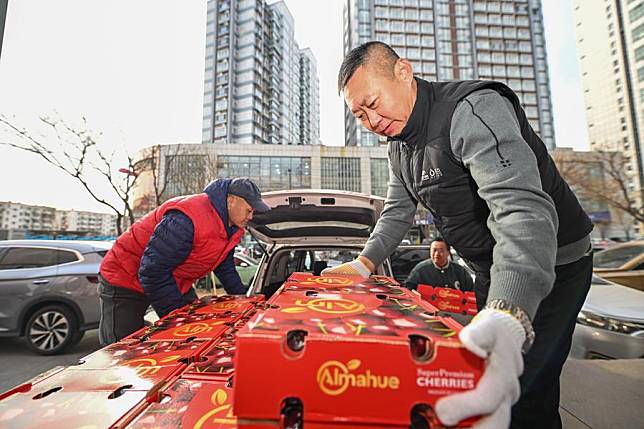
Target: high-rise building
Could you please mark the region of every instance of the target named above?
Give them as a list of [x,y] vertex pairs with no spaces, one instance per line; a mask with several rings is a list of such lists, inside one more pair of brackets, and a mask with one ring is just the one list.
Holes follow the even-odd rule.
[[642,193],[643,187],[642,118],[644,111],[644,0],[613,0],[599,1],[573,0],[576,25],[578,54],[579,54],[589,139],[591,149],[597,151],[614,151],[622,153],[628,178],[626,185],[631,201],[641,208],[643,201]]
[[[532,126],[550,150],[555,148],[555,141],[540,0],[513,0],[507,1],[475,0],[346,0],[344,12],[344,53],[365,42],[375,40],[387,43],[402,57],[408,59],[412,64],[415,75],[427,80],[457,80],[472,79],[495,80],[505,83],[517,93]],[[349,111],[345,108],[345,144],[350,145],[378,145],[379,138],[361,127]]]
[[299,141],[303,144],[319,144],[320,140],[320,125],[319,121],[320,113],[319,86],[319,81],[317,73],[317,62],[311,50],[307,48],[300,51],[300,106],[298,111],[300,116],[299,121],[301,125]]
[[[283,1],[267,4],[264,0],[209,0],[207,6],[207,19],[202,143],[281,144],[303,144],[310,143],[301,140],[301,129],[315,129],[315,124],[319,123],[319,106],[310,109],[310,114],[303,114],[300,109],[309,105],[302,102],[301,52],[294,37],[294,20]],[[314,82],[306,82],[307,94],[319,102],[319,91],[315,67],[308,67],[305,71]],[[311,95],[313,89],[318,93]]]

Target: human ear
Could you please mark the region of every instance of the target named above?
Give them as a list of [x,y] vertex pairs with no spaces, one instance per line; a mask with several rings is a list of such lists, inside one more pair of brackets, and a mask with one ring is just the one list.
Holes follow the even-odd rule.
[[401,58],[396,61],[394,68],[394,72],[397,77],[405,82],[410,81],[413,77],[413,71],[411,63],[405,59]]

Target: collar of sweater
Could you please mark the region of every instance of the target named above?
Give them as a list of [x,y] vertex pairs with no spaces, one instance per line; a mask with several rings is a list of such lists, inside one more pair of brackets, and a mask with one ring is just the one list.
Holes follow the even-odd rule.
[[450,263],[449,259],[445,265],[446,266],[440,267],[432,260],[432,263],[436,268],[440,270],[444,270],[448,268],[450,264]]
[[413,108],[406,125],[398,136],[394,136],[389,140],[401,140],[410,145],[416,145],[425,140],[426,133],[429,123],[430,101],[430,87],[429,82],[419,78],[415,78],[417,84],[416,89],[416,100]]

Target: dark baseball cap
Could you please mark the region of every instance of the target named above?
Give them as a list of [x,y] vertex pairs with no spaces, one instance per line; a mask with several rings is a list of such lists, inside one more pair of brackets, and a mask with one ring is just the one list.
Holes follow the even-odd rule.
[[244,178],[236,178],[231,181],[228,189],[228,193],[242,198],[257,212],[265,212],[270,210],[270,207],[262,200],[260,191],[256,184],[248,178],[242,177]]

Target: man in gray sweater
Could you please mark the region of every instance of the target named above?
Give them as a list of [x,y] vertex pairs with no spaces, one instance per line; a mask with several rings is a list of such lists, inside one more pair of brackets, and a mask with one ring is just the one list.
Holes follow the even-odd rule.
[[385,208],[361,255],[355,260],[335,267],[325,272],[368,275],[393,252],[411,225],[418,202],[430,211],[441,234],[476,273],[475,290],[480,311],[477,317],[461,331],[459,338],[470,351],[488,360],[485,374],[474,390],[444,398],[437,403],[436,412],[444,424],[451,425],[471,416],[483,415],[476,428],[526,428],[560,428],[559,403],[559,375],[569,350],[576,319],[589,288],[592,271],[589,236],[593,225],[568,186],[559,174],[543,143],[530,126],[516,94],[502,83],[477,81],[429,82],[413,77],[411,62],[400,58],[387,44],[370,42],[353,49],[346,57],[339,72],[338,85],[350,110],[366,129],[388,138],[390,178]]

